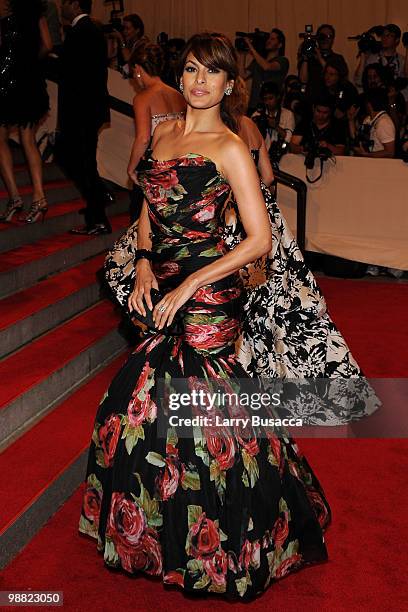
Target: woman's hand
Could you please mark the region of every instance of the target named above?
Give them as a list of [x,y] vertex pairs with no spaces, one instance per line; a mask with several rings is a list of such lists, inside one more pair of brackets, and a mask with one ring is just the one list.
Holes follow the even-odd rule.
[[132,182],[137,185],[139,184],[138,181],[136,172],[134,167],[133,164],[129,164],[127,169],[127,173]]
[[244,40],[248,48],[248,51],[246,51],[252,55],[253,55],[254,48],[252,42],[248,37],[244,37]]
[[149,260],[141,259],[136,262],[136,277],[134,289],[128,299],[128,306],[130,313],[134,310],[143,316],[146,316],[146,312],[143,301],[144,297],[149,310],[153,309],[150,292],[152,288],[159,289],[158,284],[155,276],[151,268]]
[[155,306],[153,313],[153,319],[156,326],[160,331],[166,325],[170,325],[173,321],[175,314],[192,296],[198,288],[198,284],[190,279],[188,278],[175,289],[166,294],[164,298]]

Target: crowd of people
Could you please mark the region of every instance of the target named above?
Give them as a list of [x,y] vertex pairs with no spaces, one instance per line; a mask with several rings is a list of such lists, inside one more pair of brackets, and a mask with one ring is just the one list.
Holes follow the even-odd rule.
[[[147,38],[142,17],[133,13],[103,26],[90,18],[92,0],[62,0],[59,11],[54,0],[34,0],[29,14],[24,12],[21,0],[1,0],[0,7],[2,37],[0,85],[6,95],[0,116],[0,169],[9,194],[9,200],[0,220],[9,221],[24,208],[14,177],[8,141],[9,129],[17,125],[27,157],[34,187],[32,207],[19,218],[32,223],[45,216],[48,206],[43,187],[40,159],[33,135],[37,124],[48,109],[44,79],[38,68],[41,64],[56,77],[60,84],[58,135],[55,152],[57,158],[78,186],[86,202],[85,225],[71,231],[82,233],[106,233],[112,231],[103,207],[113,199],[98,175],[96,161],[98,131],[109,118],[107,66],[120,70],[125,78],[133,78],[137,93],[134,104],[136,136],[128,171],[133,183],[131,219],[138,217],[143,197],[135,181],[134,169],[147,147],[156,124],[169,114],[184,112],[184,102],[178,90],[177,66],[186,42],[179,38],[170,38],[162,32],[155,43]],[[394,24],[385,25],[377,42],[378,53],[366,49],[360,50],[357,65],[353,74],[342,55],[334,51],[335,29],[331,24],[321,24],[317,29],[312,45],[300,43],[296,69],[292,71],[285,53],[285,33],[277,27],[255,36],[247,35],[236,41],[239,71],[242,80],[241,99],[235,101],[241,112],[254,122],[264,140],[269,158],[276,164],[284,153],[290,151],[314,158],[347,155],[382,158],[398,157],[408,160],[408,48],[405,44],[405,56],[398,52],[402,38],[400,28]],[[29,97],[32,102],[28,116],[28,106],[15,101]],[[16,29],[25,36],[12,37]],[[15,59],[10,63],[10,48]]]
[[[312,148],[328,149],[332,154],[371,157],[401,157],[408,160],[408,125],[407,121],[408,79],[408,49],[406,43],[404,56],[398,52],[402,36],[400,28],[394,24],[385,25],[377,42],[378,52],[373,54],[372,50],[360,50],[356,67],[352,73],[343,56],[334,51],[335,29],[332,24],[321,24],[313,37],[315,43],[310,50],[302,41],[299,48],[296,70],[290,71],[290,63],[285,54],[285,33],[277,28],[272,28],[268,36],[243,37],[244,44],[237,45],[240,73],[247,84],[249,97],[245,113],[255,121],[263,136],[272,160],[276,162],[284,152],[305,153]],[[137,14],[124,17],[120,32],[114,29],[107,34],[111,50],[110,65],[123,71],[124,75],[131,76],[128,63],[132,51],[141,40],[145,40],[143,23]],[[169,86],[178,87],[175,76],[177,61],[186,42],[181,39],[167,39],[162,33],[159,38],[164,55],[164,62],[161,77]],[[122,46],[128,51],[127,62],[123,62]]]

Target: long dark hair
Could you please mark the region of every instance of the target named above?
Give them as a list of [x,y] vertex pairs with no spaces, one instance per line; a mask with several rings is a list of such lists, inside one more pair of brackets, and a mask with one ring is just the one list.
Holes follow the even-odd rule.
[[280,57],[285,55],[286,39],[286,38],[283,32],[283,31],[277,28],[273,28],[270,33],[274,33],[277,35],[279,42],[281,46],[278,51]]
[[38,22],[39,19],[45,14],[47,6],[45,0],[30,0],[24,3],[19,0],[8,0],[7,4],[9,9],[17,20],[18,22],[31,27]]
[[217,33],[203,32],[192,36],[188,41],[181,57],[178,72],[179,79],[182,75],[188,54],[190,53],[202,64],[210,69],[224,70],[227,74],[228,80],[234,80],[234,86],[231,95],[222,97],[221,105],[221,117],[223,121],[228,128],[237,133],[239,129],[234,111],[237,93],[236,80],[239,74],[237,60],[237,55],[234,47],[228,37],[221,33]]

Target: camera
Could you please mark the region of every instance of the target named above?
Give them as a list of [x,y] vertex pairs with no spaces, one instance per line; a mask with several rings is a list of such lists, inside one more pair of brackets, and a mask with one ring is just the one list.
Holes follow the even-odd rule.
[[112,10],[110,14],[110,19],[109,23],[102,25],[102,31],[106,34],[111,34],[115,31],[122,32],[123,28],[122,22],[118,14],[121,12],[117,10]]
[[359,128],[354,141],[354,146],[361,146],[366,152],[370,152],[375,142],[370,138],[370,134],[371,128],[370,124],[362,124]]
[[316,159],[320,159],[321,163],[327,160],[332,157],[332,152],[326,147],[321,147],[317,141],[313,140],[305,144],[306,154],[304,164],[306,169],[310,170],[314,168],[315,162]]
[[274,168],[278,165],[283,155],[288,152],[288,143],[279,135],[277,140],[272,142],[269,148],[268,154]]
[[251,41],[256,51],[262,55],[265,51],[266,46],[266,42],[269,37],[270,33],[262,31],[257,28],[255,28],[254,32],[248,33],[238,31],[235,33],[237,38],[235,40],[235,49],[241,52],[245,52],[249,50],[244,38],[249,38]]
[[268,121],[268,111],[266,105],[263,103],[259,103],[257,107],[255,112],[257,113],[252,119],[256,124],[264,139],[265,137],[269,126]]
[[303,39],[303,42],[300,48],[300,53],[301,57],[307,60],[315,56],[315,51],[318,45],[318,39],[317,35],[313,34],[313,25],[309,24],[305,26],[305,31],[298,34],[299,38]]
[[374,37],[381,37],[384,32],[384,26],[378,25],[379,26],[374,26],[367,31],[361,34],[353,36],[349,36],[348,40],[358,40],[358,48],[360,53],[368,53],[375,54],[379,53],[382,47],[381,42]]

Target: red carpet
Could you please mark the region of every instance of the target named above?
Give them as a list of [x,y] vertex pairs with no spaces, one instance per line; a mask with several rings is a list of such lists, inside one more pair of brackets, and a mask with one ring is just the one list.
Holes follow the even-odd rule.
[[[84,385],[79,388],[55,409],[3,452],[0,456],[0,473],[7,473],[7,479],[0,479],[0,499],[7,500],[7,504],[2,506],[0,514],[0,533],[41,491],[51,481],[89,445],[95,413],[95,401],[101,397],[124,360],[126,355],[121,355]],[[52,457],[52,461],[44,459]]]
[[103,265],[105,255],[101,254],[86,261],[85,263],[81,264],[50,278],[37,283],[33,286],[5,298],[0,301],[0,330],[4,329],[32,315],[87,286],[96,282],[96,273]]
[[[67,187],[72,185],[72,182],[64,178],[53,180],[45,183],[45,188],[48,190],[62,188]],[[29,185],[19,186],[19,195],[26,195],[32,193],[33,189],[32,185],[28,184]],[[8,193],[5,189],[0,189],[0,200],[8,198]]]
[[[64,215],[65,214],[79,210],[80,208],[84,206],[84,201],[79,199],[75,199],[77,200],[67,201],[68,202],[55,203],[50,206],[46,216],[46,220]],[[9,230],[10,226],[15,227],[22,226],[24,222],[18,220],[17,216],[15,216],[10,223],[0,223],[0,232]]]
[[397,284],[393,282],[380,282],[372,280],[362,281],[348,280],[319,277],[318,281],[326,300],[330,314],[347,341],[355,358],[364,370],[365,376],[373,378],[391,378],[408,377],[408,284]]
[[353,611],[358,609],[370,612],[408,609],[408,598],[404,568],[406,564],[406,543],[408,536],[406,509],[408,503],[405,470],[408,459],[407,445],[398,441],[326,440],[322,441],[302,441],[302,447],[324,486],[333,511],[333,524],[328,531],[327,538],[330,560],[325,564],[306,569],[275,584],[257,601],[249,605],[231,605],[214,596],[201,602],[165,587],[153,580],[142,577],[135,579],[106,569],[93,541],[78,535],[76,531],[82,497],[78,491],[4,572],[0,582],[1,589],[64,590],[64,609],[79,611],[93,610],[111,612],[115,610],[167,611],[182,610],[223,610],[248,609],[261,612],[268,610],[282,610],[286,612],[313,611]]
[[[64,605],[66,609],[80,611],[94,610],[110,612],[114,610],[168,611],[192,609],[196,611],[245,609],[257,611],[280,610],[285,612],[312,611],[353,611],[358,609],[370,612],[408,609],[408,591],[404,568],[406,564],[406,543],[408,539],[406,466],[408,461],[408,444],[406,440],[309,440],[298,441],[322,483],[333,511],[333,524],[326,533],[330,559],[328,563],[306,569],[275,584],[256,601],[250,604],[230,604],[215,596],[200,601],[144,576],[133,579],[122,573],[106,570],[93,542],[76,534],[82,494],[78,491],[51,520],[3,573],[0,583],[0,589],[43,589],[64,591]],[[319,278],[331,313],[367,375],[382,377],[408,377],[407,339],[408,286],[391,283],[348,281]]]
[[[22,265],[30,263],[33,261],[48,257],[54,254],[86,241],[97,239],[95,236],[79,235],[74,235],[64,232],[64,233],[52,236],[13,250],[7,251],[1,255],[0,268],[0,273],[12,270]],[[121,228],[125,231],[128,225],[129,217],[127,214],[121,214],[109,218],[114,231]]]
[[[0,409],[12,401],[22,393],[45,379],[86,348],[90,346],[117,326],[119,318],[110,301],[106,300],[99,303],[72,319],[51,331],[4,359],[0,363]],[[37,359],[40,354],[42,359]],[[14,382],[10,386],[10,380]]]

